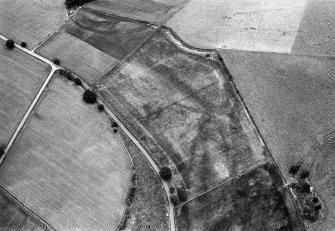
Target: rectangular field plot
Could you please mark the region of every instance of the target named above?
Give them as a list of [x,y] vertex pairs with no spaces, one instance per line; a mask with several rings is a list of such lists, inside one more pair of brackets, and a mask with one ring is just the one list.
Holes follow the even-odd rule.
[[129,18],[141,20],[149,22],[158,23],[163,21],[169,16],[173,13],[177,11],[178,7],[188,1],[186,0],[98,0],[87,4],[83,7],[104,13],[116,15]]
[[176,209],[177,217],[177,225],[179,231],[195,231],[242,230],[291,230],[300,231],[304,230],[297,217],[294,207],[286,206],[287,194],[281,187],[282,182],[274,166],[266,164],[248,173],[228,184],[219,187],[187,203]]
[[39,53],[48,58],[52,59],[55,57],[60,58],[62,66],[75,72],[80,75],[85,77],[89,82],[93,82],[96,78],[101,76],[109,70],[112,66],[116,64],[117,60],[77,38],[65,32],[61,32],[51,38],[45,46],[38,50]]
[[275,159],[285,176],[287,176],[289,167],[293,164],[298,163],[311,148],[316,144],[320,142],[330,133],[334,131],[335,125],[335,109],[334,105],[335,99],[335,83],[334,79],[335,67],[335,63],[333,57],[318,57],[271,53],[238,51],[234,50],[221,50],[220,52],[232,76],[234,81],[258,127]]
[[28,49],[33,49],[40,43],[50,34],[57,30],[58,27],[65,22],[67,15],[63,0],[42,0],[44,1],[36,0],[2,0],[0,10],[0,30],[2,35],[13,39],[18,43],[25,41],[28,45]]
[[154,28],[145,24],[128,21],[80,10],[75,15],[72,21],[63,26],[63,30],[48,40],[44,45],[37,50],[38,53],[50,59],[59,58],[61,62],[61,65],[73,71],[82,76],[91,83],[103,75],[126,56],[150,34]]
[[40,103],[14,145],[7,155],[0,169],[0,184],[20,201],[57,230],[79,230],[83,231],[102,230],[114,230],[120,222],[123,211],[132,173],[130,160],[117,135],[113,133],[109,120],[105,114],[98,111],[96,105],[85,104],[82,99],[83,89],[56,75]]
[[38,92],[39,89],[48,75],[51,69],[49,66],[26,54],[18,49],[8,50],[5,48],[5,44],[2,39],[0,42],[0,118],[0,143],[8,143],[16,128]]
[[41,223],[31,215],[24,209],[0,187],[0,230],[17,231],[23,231],[34,230],[45,231],[49,230],[45,225]]
[[163,30],[157,32],[143,47],[123,64],[101,79],[96,86],[97,90],[104,99],[119,115],[147,148],[154,159],[161,165],[171,164],[177,167],[184,184],[191,196],[195,196],[260,164],[264,163],[267,159],[257,134],[245,113],[236,93],[228,81],[227,74],[223,71],[218,63],[194,54],[184,52],[174,44],[166,37],[167,31]]

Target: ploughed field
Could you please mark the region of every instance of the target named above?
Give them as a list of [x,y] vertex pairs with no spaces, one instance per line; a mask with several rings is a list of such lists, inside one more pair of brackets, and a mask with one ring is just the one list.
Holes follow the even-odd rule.
[[146,24],[141,23],[94,13],[80,9],[69,22],[65,24],[59,32],[47,40],[47,42],[36,51],[49,59],[59,58],[62,66],[76,73],[85,78],[88,82],[93,83],[122,60],[152,32],[154,28]]
[[8,194],[3,188],[0,188],[0,230],[19,231],[33,230],[38,231],[45,231],[49,230],[45,225],[40,222],[32,215],[20,204],[16,200],[10,196]]
[[18,49],[8,50],[5,46],[5,42],[0,39],[0,99],[0,143],[7,144],[22,119],[46,78],[51,70],[49,66],[26,54]]
[[97,0],[85,5],[84,7],[88,9],[109,14],[140,20],[148,22],[157,23],[162,22],[175,12],[184,4],[186,4],[187,0]]
[[186,188],[191,198],[235,177],[246,172],[267,161],[267,157],[257,134],[252,124],[246,115],[240,100],[228,79],[228,75],[221,67],[220,63],[191,52],[185,52],[186,47],[179,47],[173,41],[177,41],[173,34],[167,29],[158,29],[141,48],[122,64],[101,78],[95,87],[102,98],[118,115],[127,126],[144,145],[159,166],[169,165],[174,171],[176,177],[174,182],[180,187]]
[[0,185],[57,230],[114,230],[120,222],[124,210],[127,193],[131,183],[132,168],[130,160],[118,136],[113,133],[110,122],[105,113],[99,112],[96,105],[87,105],[82,99],[83,89],[72,82],[56,75],[53,79],[15,144],[10,150],[0,168]]

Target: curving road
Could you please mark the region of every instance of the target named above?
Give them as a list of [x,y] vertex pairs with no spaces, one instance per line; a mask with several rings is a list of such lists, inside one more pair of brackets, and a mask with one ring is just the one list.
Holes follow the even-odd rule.
[[[169,198],[170,194],[168,185],[159,175],[159,168],[149,154],[140,143],[124,125],[117,117],[108,107],[104,102],[99,99],[98,101],[105,106],[105,110],[112,119],[117,122],[119,126],[123,131],[134,143],[142,153],[156,172],[160,179],[166,192],[168,198],[169,208],[170,231],[176,231],[175,225],[174,206]],[[55,71],[62,68],[60,66],[56,65],[51,61],[37,54],[33,51],[27,50],[29,49],[24,48],[17,44],[15,44],[15,47],[32,56],[50,65],[52,69],[46,80],[44,82],[38,93],[28,109],[20,123],[17,128],[8,145],[5,150],[4,154],[0,160],[0,166],[8,151],[11,147],[25,124],[29,116],[35,107],[43,92],[47,86],[51,79]],[[7,41],[8,39],[0,34],[0,39]],[[45,224],[49,227],[51,227],[42,220],[38,218],[36,218]]]
[[149,154],[139,142],[132,134],[117,117],[108,107],[109,106],[105,105],[103,101],[99,100],[100,102],[98,103],[104,104],[106,112],[108,113],[113,120],[117,122],[118,125],[122,130],[134,143],[142,153],[148,161],[155,171],[159,177],[162,183],[168,197],[169,206],[170,230],[171,231],[175,231],[175,221],[174,210],[174,206],[170,199],[169,198],[170,193],[168,184],[160,177],[159,172],[159,168]]
[[[12,146],[14,142],[20,133],[22,129],[26,123],[29,117],[29,116],[35,107],[42,95],[45,89],[52,78],[53,74],[57,70],[61,68],[50,61],[22,47],[15,43],[15,47],[21,50],[50,65],[52,69],[51,70],[51,71],[42,85],[33,101],[24,115],[24,116],[20,122],[9,142],[5,150],[3,155],[0,159],[0,167],[8,151]],[[38,220],[43,224],[50,230],[56,230],[52,227],[45,221],[36,215],[36,214],[23,204],[24,207],[34,218]],[[8,39],[0,34],[0,39],[7,41]]]

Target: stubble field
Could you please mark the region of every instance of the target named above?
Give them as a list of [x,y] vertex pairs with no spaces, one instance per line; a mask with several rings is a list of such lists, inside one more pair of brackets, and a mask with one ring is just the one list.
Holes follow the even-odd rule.
[[30,1],[22,0],[2,0],[0,10],[0,26],[2,35],[13,39],[19,43],[23,41],[27,43],[29,49],[33,49],[43,41],[47,36],[51,34],[67,20],[67,13],[64,4],[64,0],[46,0],[42,1],[38,0],[28,0]]
[[40,103],[14,145],[7,155],[0,169],[0,185],[8,191],[57,230],[114,230],[118,225],[125,207],[125,202],[132,175],[130,160],[118,136],[113,133],[109,120],[105,114],[97,111],[96,105],[88,105],[83,102],[82,97],[83,89],[56,75]]
[[51,68],[47,65],[17,49],[9,50],[5,47],[5,43],[2,39],[0,42],[0,96],[0,143],[8,143],[16,128],[38,92],[39,89],[51,70]]

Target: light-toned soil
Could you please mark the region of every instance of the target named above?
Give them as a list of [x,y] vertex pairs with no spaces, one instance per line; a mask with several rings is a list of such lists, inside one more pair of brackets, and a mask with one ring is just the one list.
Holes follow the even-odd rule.
[[335,2],[332,0],[310,0],[306,6],[304,12],[294,44],[292,48],[292,53],[297,54],[322,55],[335,55],[335,17],[334,13],[335,9]]
[[85,5],[84,7],[90,9],[101,12],[120,16],[135,19],[149,22],[158,23],[163,21],[172,14],[177,11],[179,7],[183,5],[188,0],[98,0]]
[[221,54],[232,76],[234,81],[264,138],[274,158],[279,165],[284,175],[288,175],[288,169],[292,164],[296,163],[316,144],[335,129],[335,109],[334,105],[335,97],[335,84],[333,75],[335,72],[335,63],[334,58],[297,56],[285,54],[280,54],[222,50]]
[[0,169],[0,184],[13,195],[57,230],[70,230],[93,231],[114,230],[118,225],[125,207],[125,201],[130,184],[130,180],[132,173],[130,160],[118,136],[113,133],[109,120],[104,113],[98,112],[96,105],[85,104],[82,99],[83,89],[56,75],[46,93],[13,147],[8,153]]
[[186,187],[192,197],[236,176],[265,161],[266,157],[263,152],[263,148],[251,123],[247,118],[237,95],[228,81],[227,74],[220,67],[219,63],[206,59],[201,56],[184,52],[169,40],[164,31],[158,31],[133,57],[104,77],[96,86],[98,91],[107,104],[115,110],[134,133],[143,143],[152,156],[160,166],[173,162],[181,174]]
[[244,50],[282,52],[286,53],[290,52],[296,36],[305,6],[308,0],[298,0],[294,1],[288,0],[223,0],[192,0],[181,10],[174,15],[168,20],[166,25],[174,30],[184,41],[190,45],[201,48],[218,48]]
[[8,143],[16,128],[38,92],[39,89],[48,75],[51,69],[49,66],[26,54],[17,49],[9,50],[5,48],[5,43],[2,39],[0,42],[0,115],[0,143]]
[[24,40],[28,45],[28,49],[33,49],[40,43],[50,34],[57,30],[60,25],[64,23],[67,18],[66,11],[64,4],[64,0],[23,0],[2,0],[0,10],[0,27],[1,35],[5,36],[9,38],[13,38],[16,42],[20,43]]

